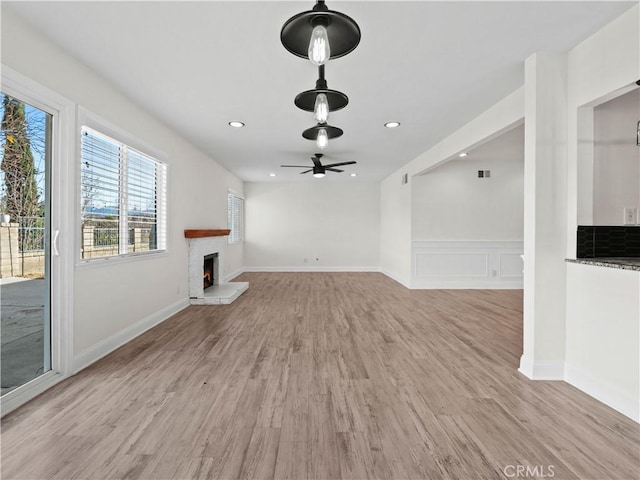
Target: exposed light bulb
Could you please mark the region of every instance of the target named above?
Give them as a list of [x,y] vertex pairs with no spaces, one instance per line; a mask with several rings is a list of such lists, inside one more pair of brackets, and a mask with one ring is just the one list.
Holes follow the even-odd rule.
[[328,145],[328,137],[327,132],[325,128],[320,128],[318,131],[317,140],[317,144],[318,148],[323,149],[325,149]]
[[329,106],[327,97],[325,93],[321,93],[316,96],[314,110],[314,117],[318,123],[325,123],[328,121],[329,113]]
[[323,65],[330,59],[330,46],[326,28],[321,25],[317,25],[313,30],[310,39],[308,54],[309,59],[313,64],[318,66]]

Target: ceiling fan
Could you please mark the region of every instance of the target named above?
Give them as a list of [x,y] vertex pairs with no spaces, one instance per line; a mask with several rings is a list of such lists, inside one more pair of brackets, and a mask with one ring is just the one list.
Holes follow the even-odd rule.
[[307,170],[299,173],[304,174],[313,172],[313,176],[317,178],[321,178],[325,176],[326,171],[337,172],[339,173],[345,171],[340,169],[334,168],[335,167],[346,165],[356,164],[356,161],[341,162],[332,164],[322,165],[320,160],[324,154],[317,153],[311,158],[313,162],[313,167],[296,165],[281,165],[281,167],[302,168],[307,168]]

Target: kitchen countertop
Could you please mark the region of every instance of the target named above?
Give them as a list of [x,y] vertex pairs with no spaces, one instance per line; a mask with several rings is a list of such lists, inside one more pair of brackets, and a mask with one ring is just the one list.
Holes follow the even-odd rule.
[[640,257],[601,257],[597,258],[588,258],[566,259],[567,262],[598,266],[612,268],[640,271]]

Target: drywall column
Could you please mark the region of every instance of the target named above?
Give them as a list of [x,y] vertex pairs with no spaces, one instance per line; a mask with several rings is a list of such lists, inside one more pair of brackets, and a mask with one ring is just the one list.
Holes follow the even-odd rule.
[[412,266],[411,246],[412,242],[412,180],[410,176],[407,177],[407,183],[403,182],[402,174],[394,174],[381,182],[381,222],[380,247],[381,271],[408,288],[411,288]]
[[525,63],[525,155],[524,178],[524,306],[523,353],[520,364],[520,371],[531,379],[562,379],[565,349],[565,304],[566,290],[565,279],[567,170],[567,67],[566,54],[547,52],[533,54]]

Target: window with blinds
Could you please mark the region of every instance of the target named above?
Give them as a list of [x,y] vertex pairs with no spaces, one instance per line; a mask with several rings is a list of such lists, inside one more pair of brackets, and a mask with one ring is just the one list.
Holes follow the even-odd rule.
[[141,152],[83,125],[81,133],[81,256],[83,260],[114,256],[163,251],[166,247],[166,165]]
[[229,244],[233,244],[242,243],[244,240],[244,199],[232,193],[228,193],[228,228],[230,229],[229,240]]

